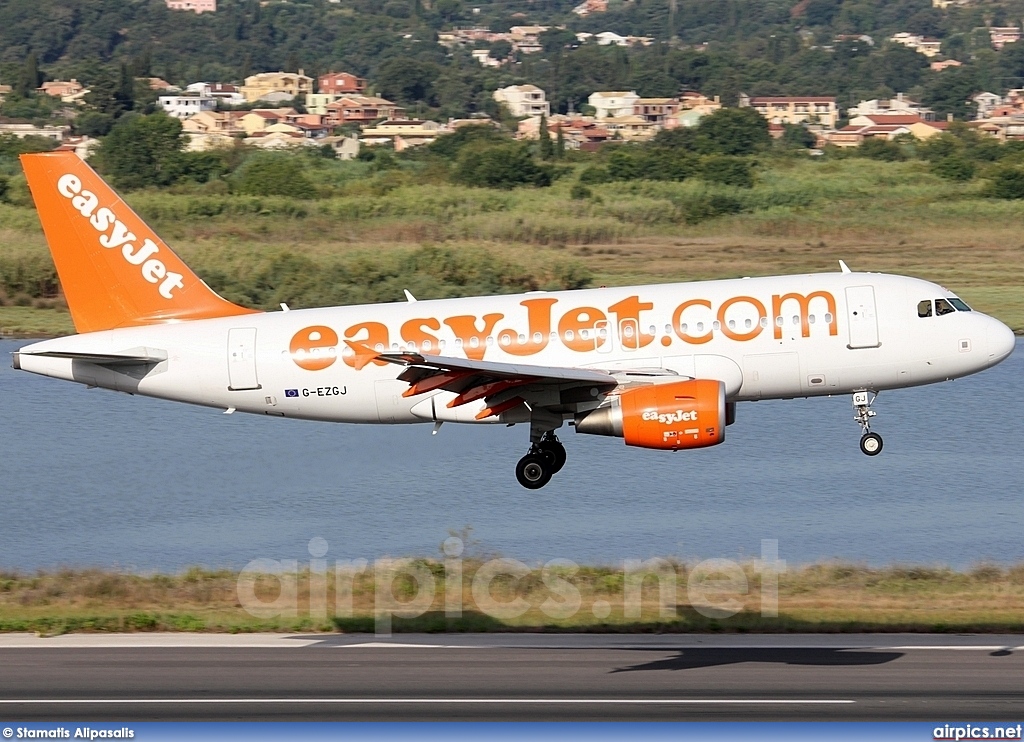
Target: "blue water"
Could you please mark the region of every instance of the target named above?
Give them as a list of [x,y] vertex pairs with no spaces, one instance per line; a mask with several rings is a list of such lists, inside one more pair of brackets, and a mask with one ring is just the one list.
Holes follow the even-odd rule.
[[960,381],[881,394],[874,428],[885,436],[885,451],[873,459],[862,455],[848,397],[742,404],[724,446],[679,454],[628,449],[617,439],[561,433],[570,454],[567,466],[544,490],[527,491],[515,483],[513,467],[528,445],[526,427],[446,425],[432,438],[429,426],[354,426],[271,419],[133,397],[11,370],[8,353],[27,342],[0,341],[0,568],[36,569],[63,565],[170,571],[190,565],[237,568],[256,558],[309,560],[308,540],[320,536],[329,542],[328,559],[436,555],[449,530],[471,525],[480,550],[534,562],[555,558],[608,563],[653,556],[742,558],[759,555],[761,539],[778,539],[780,556],[791,564],[834,558],[870,563],[941,563],[960,568],[982,560],[1024,561],[1021,441],[1024,437],[1024,347],[995,369]]

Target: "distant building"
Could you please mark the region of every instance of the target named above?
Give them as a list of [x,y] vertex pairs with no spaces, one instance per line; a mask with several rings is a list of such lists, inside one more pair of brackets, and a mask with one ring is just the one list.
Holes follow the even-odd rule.
[[186,86],[186,92],[205,97],[210,97],[229,105],[240,105],[246,102],[238,87],[234,85],[222,83],[214,83],[198,82]]
[[307,95],[312,92],[312,77],[305,76],[301,69],[298,73],[280,72],[274,72],[260,73],[246,78],[245,83],[239,90],[247,102],[255,102],[261,100],[267,100],[267,96],[273,93],[283,93],[290,98]]
[[36,91],[55,97],[62,98],[74,95],[83,92],[83,86],[74,77],[69,81],[56,80],[44,82]]
[[505,105],[512,115],[516,117],[550,115],[550,104],[546,99],[546,92],[532,84],[510,86],[496,90],[493,94],[494,100]]
[[334,95],[351,94],[361,94],[365,92],[367,85],[367,80],[346,72],[331,72],[318,77],[318,93]]
[[679,111],[680,103],[679,98],[639,98],[633,105],[633,114],[656,126],[663,127],[667,118]]
[[212,12],[216,12],[216,0],[165,0],[166,7],[172,10],[185,10],[197,13]]
[[634,112],[634,107],[641,97],[634,91],[613,91],[609,92],[599,91],[591,94],[588,99],[588,103],[595,109],[595,119],[601,119],[628,116],[632,116]]
[[934,113],[929,109],[921,106],[903,94],[898,92],[896,98],[885,100],[875,99],[861,102],[847,110],[847,116],[851,119],[858,116],[910,115],[919,116],[922,120],[929,121],[934,119]]
[[595,13],[606,12],[608,7],[608,0],[586,0],[573,8],[572,12],[577,15],[583,17]]
[[983,92],[973,96],[972,101],[977,105],[977,119],[983,119],[988,118],[990,112],[1003,103],[1003,98],[996,94],[989,92]]
[[173,95],[169,96],[159,96],[158,105],[169,115],[175,118],[184,119],[201,112],[214,110],[217,105],[216,99],[207,96],[193,95]]
[[834,129],[838,119],[838,110],[835,97],[814,96],[794,97],[751,97],[741,93],[739,103],[740,107],[752,107],[772,124],[819,124],[828,129]]
[[958,67],[962,66],[962,63],[954,59],[947,60],[930,62],[930,69],[933,71],[941,71],[953,67]]
[[937,56],[941,51],[941,40],[933,38],[905,32],[901,32],[891,36],[889,41],[903,45],[916,51],[928,57]]
[[948,126],[947,122],[928,122],[915,115],[902,115],[890,114],[877,116],[859,116],[851,119],[849,124],[836,131],[823,133],[826,142],[839,147],[855,147],[872,138],[891,140],[902,134],[909,134],[918,139],[924,140],[940,134]]
[[351,123],[362,125],[373,123],[381,119],[398,118],[405,110],[393,102],[378,97],[361,95],[346,95],[333,102],[326,107],[326,114],[324,122],[327,126],[334,127]]
[[1005,44],[1017,42],[1021,37],[1021,29],[1017,27],[993,27],[989,28],[990,39],[992,46],[995,50],[1001,50]]
[[44,137],[59,142],[63,141],[68,135],[70,131],[70,126],[51,126],[37,127],[31,124],[21,123],[0,123],[0,136],[5,135],[12,135],[20,138],[24,138],[28,136],[35,136]]

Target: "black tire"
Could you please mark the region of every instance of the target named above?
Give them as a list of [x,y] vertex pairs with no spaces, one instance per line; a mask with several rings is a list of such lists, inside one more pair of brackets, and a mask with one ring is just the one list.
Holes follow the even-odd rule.
[[883,445],[882,437],[876,433],[865,433],[860,440],[860,449],[865,455],[872,456],[878,455],[882,451]]
[[550,480],[554,472],[549,457],[543,454],[528,454],[518,461],[516,468],[516,478],[522,486],[529,489],[538,489],[546,485]]
[[567,460],[567,454],[564,446],[560,441],[554,440],[542,440],[536,445],[540,452],[549,458],[552,468],[552,475],[558,473],[564,466]]

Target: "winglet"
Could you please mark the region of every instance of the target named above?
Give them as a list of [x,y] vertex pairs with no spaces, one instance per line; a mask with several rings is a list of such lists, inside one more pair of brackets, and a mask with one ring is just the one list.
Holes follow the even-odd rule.
[[354,352],[353,362],[353,366],[356,370],[360,370],[370,363],[377,359],[381,354],[373,349],[361,343],[345,340],[346,345]]
[[848,266],[843,260],[839,260],[840,267],[842,273],[847,274],[852,272]]

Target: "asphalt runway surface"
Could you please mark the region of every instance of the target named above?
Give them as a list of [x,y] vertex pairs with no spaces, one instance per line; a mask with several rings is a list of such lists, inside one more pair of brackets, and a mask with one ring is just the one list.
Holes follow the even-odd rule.
[[26,634],[0,635],[0,721],[295,720],[915,720],[1024,720],[1024,636],[874,635],[550,635],[530,634],[357,636],[353,635],[201,635],[177,634],[81,635],[41,638]]

